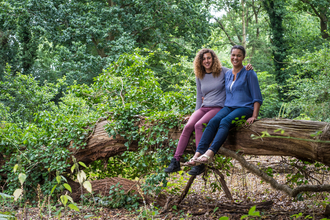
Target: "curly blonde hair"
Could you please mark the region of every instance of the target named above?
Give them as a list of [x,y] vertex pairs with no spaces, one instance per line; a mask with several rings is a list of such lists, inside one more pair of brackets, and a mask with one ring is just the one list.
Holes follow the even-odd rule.
[[212,57],[212,73],[213,77],[219,77],[222,70],[222,66],[221,63],[219,59],[213,50],[205,48],[198,52],[194,60],[194,71],[197,78],[202,79],[203,79],[206,73],[204,66],[202,65],[203,59],[203,55],[207,53],[210,53]]

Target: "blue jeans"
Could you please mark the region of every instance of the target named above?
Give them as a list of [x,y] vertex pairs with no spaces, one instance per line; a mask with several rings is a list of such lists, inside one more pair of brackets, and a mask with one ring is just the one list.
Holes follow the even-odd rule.
[[[253,113],[252,109],[245,107],[237,108],[225,107],[217,113],[209,122],[204,132],[197,148],[197,152],[204,154],[208,149],[213,151],[215,155],[225,141],[228,135],[232,122],[236,118],[241,119],[241,116],[245,116],[245,120],[251,117]],[[209,148],[209,146],[213,139],[213,143]]]

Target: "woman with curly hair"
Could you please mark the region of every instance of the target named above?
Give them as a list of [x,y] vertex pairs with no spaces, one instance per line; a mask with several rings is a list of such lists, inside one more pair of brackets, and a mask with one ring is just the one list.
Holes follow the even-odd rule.
[[223,107],[209,122],[198,144],[196,152],[189,164],[191,166],[195,166],[189,171],[190,175],[198,175],[204,172],[205,168],[205,164],[212,162],[213,158],[227,138],[233,120],[243,118],[247,119],[246,122],[247,125],[252,124],[258,117],[260,107],[263,102],[262,96],[258,80],[257,75],[253,70],[249,70],[242,65],[246,54],[245,47],[238,45],[234,45],[231,50],[231,61],[233,68],[225,73],[225,87],[226,99]]
[[[197,94],[195,112],[191,115],[180,137],[178,145],[174,156],[171,161],[170,165],[164,171],[168,173],[176,172],[180,170],[180,159],[187,146],[191,134],[195,129],[195,136],[196,148],[199,144],[203,133],[203,124],[209,122],[224,106],[226,96],[225,91],[225,74],[229,69],[221,65],[220,61],[214,51],[210,49],[202,49],[197,54],[194,61],[194,70],[196,78]],[[194,161],[190,161],[185,163],[188,165],[194,165]],[[253,67],[249,64],[247,68],[251,69]]]

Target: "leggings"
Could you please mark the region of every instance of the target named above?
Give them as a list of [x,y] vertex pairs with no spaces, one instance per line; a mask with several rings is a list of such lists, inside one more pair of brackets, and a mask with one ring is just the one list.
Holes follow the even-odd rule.
[[[208,149],[212,150],[215,155],[225,141],[228,135],[229,130],[232,125],[232,121],[237,118],[241,119],[242,116],[245,116],[245,120],[251,117],[253,113],[252,109],[245,107],[235,108],[229,107],[225,107],[215,115],[209,122],[204,132],[197,148],[197,152],[204,154]],[[213,143],[209,148],[209,146],[213,139]]]
[[196,111],[192,114],[184,128],[184,129],[180,137],[179,141],[174,157],[178,161],[179,161],[185,150],[187,146],[190,137],[193,131],[195,130],[195,135],[196,149],[201,139],[203,133],[204,123],[208,123],[212,117],[213,118],[222,108],[223,107],[202,107]]

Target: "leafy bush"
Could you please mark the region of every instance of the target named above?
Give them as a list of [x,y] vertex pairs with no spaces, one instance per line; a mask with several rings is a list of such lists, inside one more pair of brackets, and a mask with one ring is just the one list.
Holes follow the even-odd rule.
[[[0,129],[0,149],[5,158],[9,158],[0,171],[7,173],[8,186],[7,191],[12,193],[18,186],[17,175],[11,171],[15,164],[19,164],[20,171],[26,174],[25,188],[31,190],[26,194],[31,197],[37,183],[43,183],[41,189],[44,193],[49,194],[56,175],[64,175],[69,167],[72,153],[85,146],[90,131],[100,117],[111,118],[107,129],[110,135],[122,135],[128,140],[126,147],[133,141],[137,141],[141,147],[139,152],[127,152],[120,156],[122,163],[119,175],[134,178],[153,171],[160,172],[177,143],[169,138],[169,129],[181,125],[181,117],[186,114],[190,114],[194,106],[194,86],[189,78],[181,86],[174,87],[175,91],[163,92],[158,82],[154,72],[147,68],[149,59],[136,53],[124,55],[101,74],[91,86],[74,84],[66,91],[58,104],[51,102],[60,86],[65,84],[64,79],[56,85],[44,83],[42,87],[30,76],[19,74],[9,79],[10,69],[8,67],[8,82],[2,82],[2,86],[7,92],[0,109],[4,113]],[[148,184],[155,185],[158,193],[161,186],[166,185],[166,175],[156,176],[151,174]],[[29,86],[18,87],[24,80]],[[24,105],[15,106],[20,99]],[[138,127],[140,121],[144,122],[145,126]],[[23,100],[27,95],[32,102]],[[113,175],[109,173],[98,177]],[[11,115],[9,109],[14,109]],[[25,117],[15,117],[20,114]],[[157,148],[151,149],[152,145]],[[90,173],[94,172],[92,167]],[[98,165],[93,168],[100,168]],[[163,183],[160,187],[159,183]]]
[[292,100],[287,107],[286,116],[288,117],[300,119],[309,119],[330,122],[330,80],[329,76],[330,66],[329,44],[325,44],[323,49],[310,53],[312,52],[305,51],[305,55],[301,57],[297,57],[291,56],[290,61],[293,63],[288,70],[294,73],[287,82],[290,90],[287,94]]
[[65,79],[60,79],[57,84],[50,83],[44,82],[44,85],[42,86],[30,75],[25,75],[18,73],[15,75],[11,73],[10,66],[7,65],[3,81],[0,81],[0,97],[1,109],[8,109],[11,113],[9,118],[5,112],[5,117],[6,121],[12,121],[18,123],[32,122],[34,118],[35,113],[43,110],[50,109],[53,104],[51,101],[56,95],[58,93],[58,89],[64,84]]
[[[2,121],[0,128],[0,148],[1,154],[6,158],[7,164],[1,167],[0,172],[7,172],[7,180],[9,183],[7,191],[12,192],[17,186],[17,175],[11,171],[15,164],[19,164],[21,171],[27,174],[26,187],[30,190],[28,196],[36,190],[35,187],[39,182],[44,183],[41,188],[44,192],[49,193],[56,172],[63,173],[68,168],[70,160],[69,159],[72,152],[86,145],[86,141],[89,131],[88,126],[93,124],[100,116],[86,105],[86,101],[80,98],[74,96],[69,92],[63,97],[59,105],[56,105],[49,100],[55,95],[52,92],[58,87],[48,84],[40,87],[32,77],[18,74],[10,80],[14,83],[5,82],[0,84],[3,86],[7,85],[8,98],[2,105],[15,110],[7,117],[8,121]],[[21,79],[30,83],[26,86],[18,86]],[[22,104],[18,104],[17,109],[15,104],[18,100],[22,100]],[[29,100],[24,100],[24,96],[29,96]],[[15,119],[21,114],[20,120]],[[69,145],[71,147],[71,153],[68,148]]]

